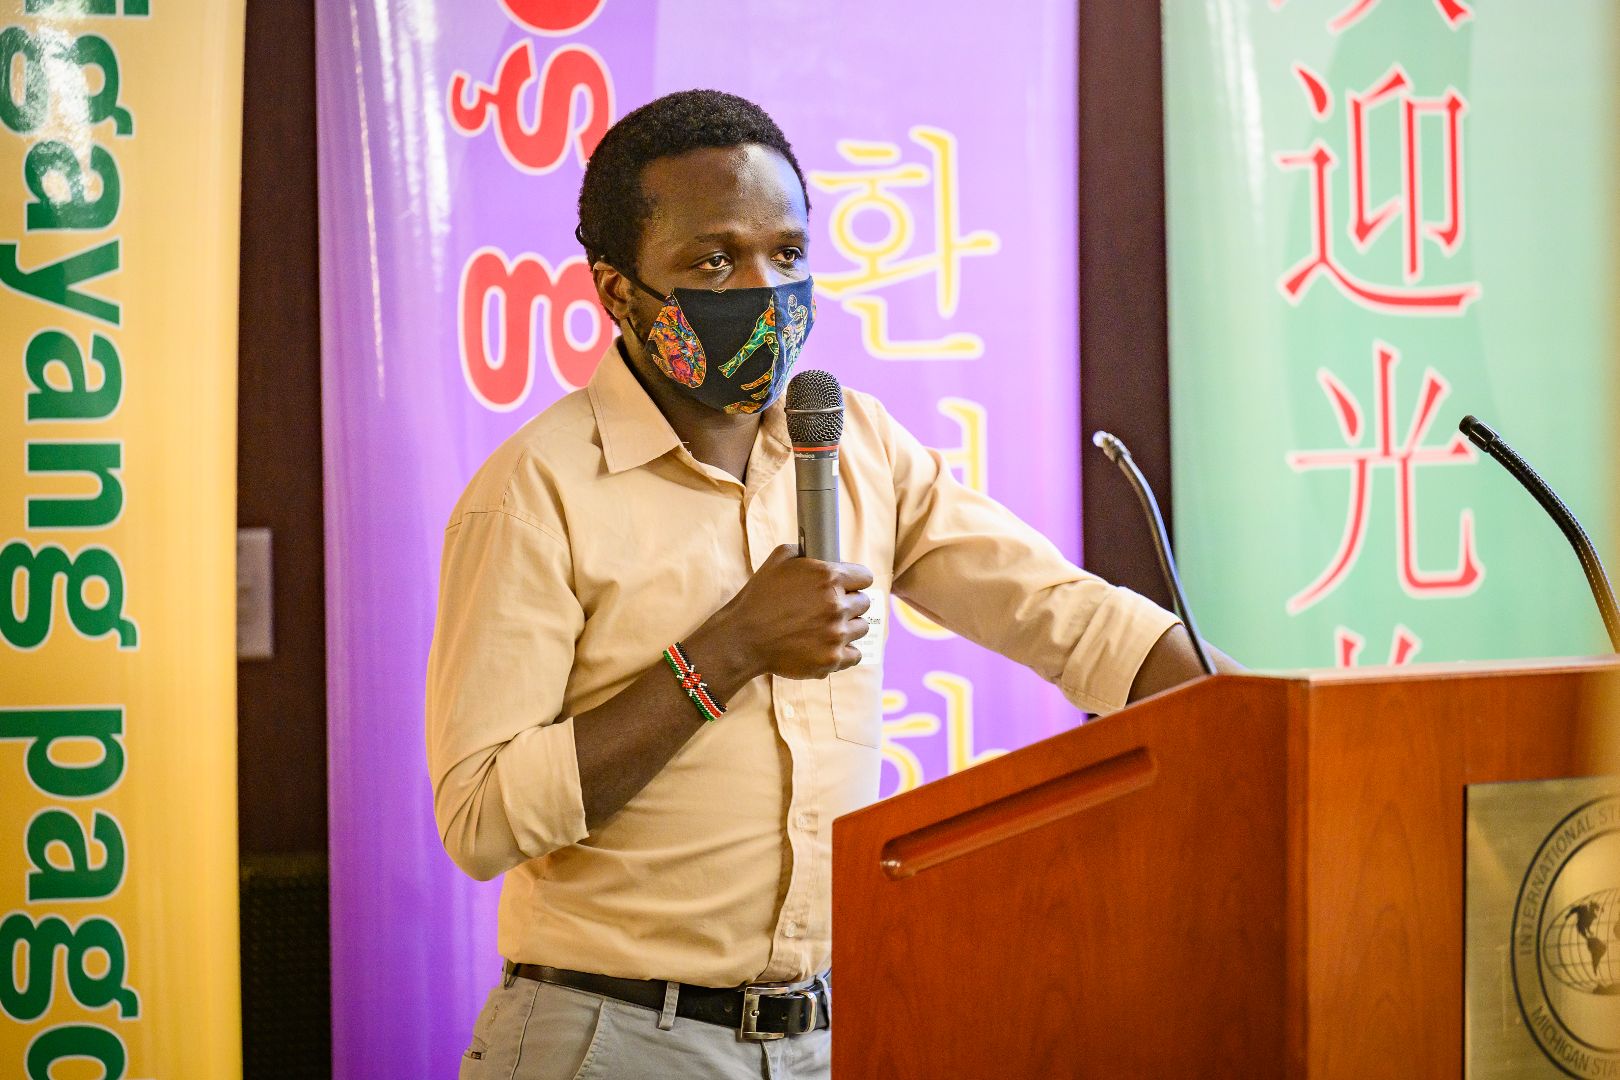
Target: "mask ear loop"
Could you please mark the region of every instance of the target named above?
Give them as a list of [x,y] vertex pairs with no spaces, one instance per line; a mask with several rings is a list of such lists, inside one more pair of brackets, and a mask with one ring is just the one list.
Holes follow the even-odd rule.
[[[673,294],[662,294],[653,289],[635,275],[604,257],[596,256],[597,246],[591,243],[583,233],[583,224],[578,224],[574,231],[575,238],[586,250],[588,256],[593,256],[591,263],[592,268],[598,262],[605,263],[638,288],[664,305],[676,303]],[[624,316],[624,321],[637,336],[639,340],[645,341],[647,335],[642,334],[635,325],[631,314],[628,310]]]
[[[668,295],[661,294],[647,285],[635,275],[611,263],[607,263],[633,285],[658,301],[662,307],[678,303],[672,294]],[[640,342],[645,342],[650,335],[650,330],[646,333],[642,333],[635,325],[632,312],[627,310],[623,319]]]

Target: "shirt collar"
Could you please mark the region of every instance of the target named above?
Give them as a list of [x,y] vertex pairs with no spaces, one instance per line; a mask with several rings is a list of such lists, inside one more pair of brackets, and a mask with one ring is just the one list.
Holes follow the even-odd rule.
[[[601,440],[605,464],[610,475],[642,466],[681,446],[680,440],[661,411],[636,378],[622,349],[621,339],[616,338],[599,362],[587,388]],[[785,453],[789,446],[783,402],[779,399],[761,414],[761,430],[765,441],[775,445],[767,447],[767,455],[773,457]]]
[[680,446],[680,441],[665,417],[634,376],[617,337],[599,362],[587,388],[601,440],[605,464],[610,474],[616,474],[645,464]]

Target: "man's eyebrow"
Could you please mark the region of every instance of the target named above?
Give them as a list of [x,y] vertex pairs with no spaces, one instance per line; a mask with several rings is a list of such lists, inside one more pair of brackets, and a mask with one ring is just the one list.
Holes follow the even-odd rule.
[[[685,242],[691,244],[722,243],[734,240],[742,234],[742,230],[726,230],[699,234],[691,237]],[[806,231],[795,227],[778,231],[775,235],[775,239],[802,242],[807,241],[808,235]]]

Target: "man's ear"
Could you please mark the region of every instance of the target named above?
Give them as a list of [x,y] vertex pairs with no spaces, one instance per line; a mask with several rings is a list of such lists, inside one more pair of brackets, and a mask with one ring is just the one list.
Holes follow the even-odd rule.
[[592,267],[592,274],[599,301],[615,323],[620,322],[629,311],[630,303],[631,285],[626,277],[604,260],[598,259]]

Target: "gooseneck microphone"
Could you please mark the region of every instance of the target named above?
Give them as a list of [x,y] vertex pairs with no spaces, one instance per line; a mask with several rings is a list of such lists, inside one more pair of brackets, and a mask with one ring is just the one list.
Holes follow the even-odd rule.
[[1164,523],[1152,490],[1123,442],[1106,431],[1098,430],[1091,440],[1123,472],[1135,491],[1149,522],[1162,572],[1172,595],[1178,613],[1190,637],[1200,665],[1206,674],[1215,675],[1216,671],[1198,631],[1179,579]]
[[785,411],[796,471],[799,538],[802,556],[830,562],[840,560],[837,485],[838,451],[844,423],[842,388],[835,377],[822,370],[806,370],[791,378],[786,394]]
[[1490,427],[1469,414],[1459,423],[1459,430],[1480,449],[1497,461],[1521,484],[1552,518],[1574,549],[1598,607],[1613,649],[1620,653],[1620,614],[1613,591],[1597,552],[1576,517],[1536,470]]

